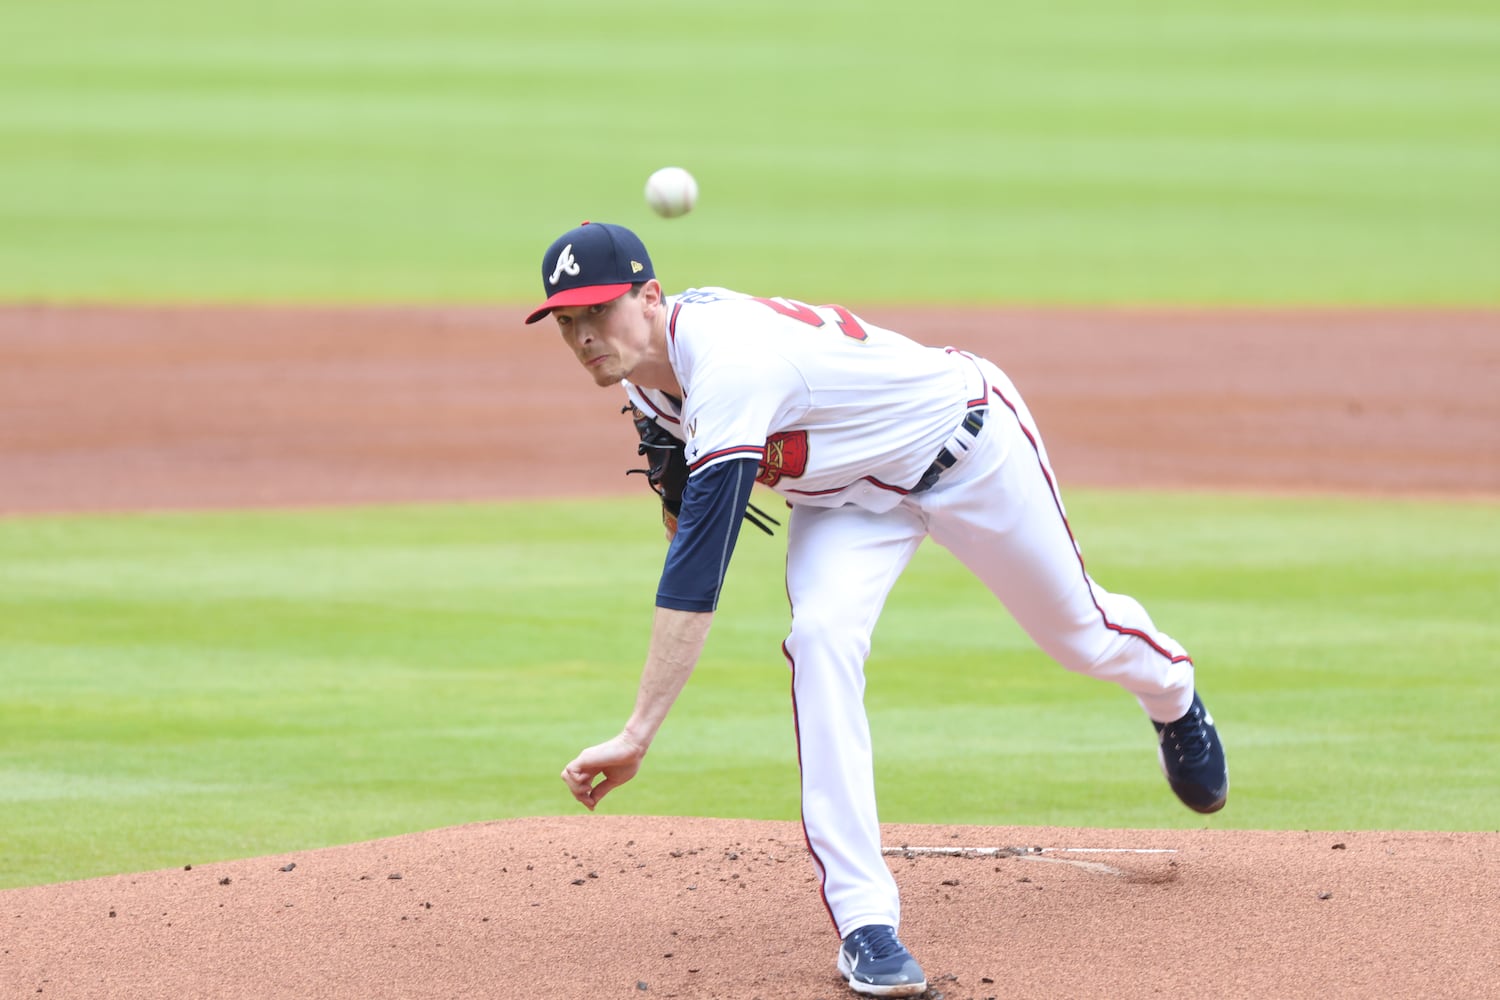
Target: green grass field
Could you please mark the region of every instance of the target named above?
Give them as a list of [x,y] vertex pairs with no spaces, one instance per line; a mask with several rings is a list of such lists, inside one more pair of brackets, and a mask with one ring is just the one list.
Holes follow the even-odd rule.
[[[1156,0],[1126,5],[1100,0],[1053,6],[977,0],[937,5],[773,0],[748,6],[657,0],[631,5],[579,0],[562,9],[511,0],[378,0],[101,3],[63,0],[0,9],[0,300],[529,300],[541,252],[553,236],[586,217],[639,226],[670,288],[706,283],[855,304],[916,301],[1493,304],[1500,299],[1500,9],[1488,0],[1351,2]],[[640,192],[649,171],[670,162],[695,170],[704,189],[699,212],[670,224],[650,217]]]
[[[998,4],[575,2],[562,9],[507,0],[220,2],[62,0],[0,7],[0,301],[530,301],[542,247],[583,217],[638,227],[670,289],[708,282],[859,306],[912,302],[1488,305],[1500,304],[1500,10],[1487,1],[1293,3]],[[482,819],[575,810],[555,774],[576,749],[613,733],[632,700],[662,548],[649,503],[0,519],[0,887],[326,845]],[[1080,493],[1070,499],[1096,577],[1139,598],[1193,651],[1232,755],[1234,805],[1211,822],[1234,827],[1497,829],[1500,524],[1495,504]],[[1120,691],[1061,672],[1033,650],[982,590],[937,550],[925,550],[897,590],[877,636],[870,689],[886,821],[1163,827],[1204,823],[1175,804],[1156,772],[1150,728]],[[781,544],[746,537],[706,659],[638,780],[605,803],[607,811],[794,818],[797,788],[782,639]],[[649,170],[671,162],[693,169],[704,189],[698,211],[671,223],[649,217],[640,193]]]
[[[0,520],[0,810],[0,887],[324,846],[476,820],[577,811],[557,774],[578,748],[613,734],[632,702],[663,547],[645,501]],[[1233,806],[1209,822],[1181,808],[1158,775],[1150,726],[1119,689],[1062,672],[1034,650],[991,598],[944,551],[928,545],[896,589],[876,636],[869,695],[887,821],[1154,827],[1496,830],[1500,631],[1490,612],[1500,585],[1500,522],[1489,505],[1077,492],[1071,510],[1093,572],[1104,584],[1137,596],[1193,653],[1232,756]],[[786,667],[778,648],[787,624],[779,542],[746,535],[706,656],[636,781],[604,802],[603,811],[796,819],[798,788]]]

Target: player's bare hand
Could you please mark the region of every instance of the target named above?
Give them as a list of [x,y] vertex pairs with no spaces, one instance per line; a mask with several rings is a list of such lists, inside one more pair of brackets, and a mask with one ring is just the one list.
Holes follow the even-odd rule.
[[610,740],[584,750],[562,770],[561,776],[575,798],[592,811],[610,790],[630,780],[636,775],[646,752],[645,748],[628,739],[623,734]]

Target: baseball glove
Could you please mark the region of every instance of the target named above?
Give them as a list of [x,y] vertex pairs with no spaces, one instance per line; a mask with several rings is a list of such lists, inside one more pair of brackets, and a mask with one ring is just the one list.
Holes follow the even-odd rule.
[[[684,491],[689,474],[684,452],[684,443],[662,428],[631,403],[623,408],[621,413],[630,413],[640,440],[638,454],[647,458],[648,467],[644,469],[629,469],[626,474],[646,475],[649,486],[661,498],[663,524],[669,537],[675,537]],[[768,535],[773,535],[771,526],[781,524],[750,502],[744,515],[746,520]]]

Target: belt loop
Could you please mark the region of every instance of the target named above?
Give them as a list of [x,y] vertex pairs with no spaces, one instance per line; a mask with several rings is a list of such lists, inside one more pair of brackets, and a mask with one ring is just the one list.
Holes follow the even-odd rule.
[[[957,463],[959,456],[946,444],[917,483],[910,489],[908,493],[922,493],[935,485],[944,472]],[[959,447],[958,442],[959,434],[965,432],[971,437],[977,437],[983,427],[988,410],[988,406],[973,406],[968,411],[964,419],[950,440],[950,444],[960,448],[961,453],[967,453],[967,446]]]

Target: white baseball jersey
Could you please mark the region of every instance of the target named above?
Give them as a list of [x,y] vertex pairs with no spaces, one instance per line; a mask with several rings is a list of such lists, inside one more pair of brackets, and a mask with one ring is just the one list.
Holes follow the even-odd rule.
[[894,507],[924,473],[962,419],[967,406],[986,405],[988,389],[981,371],[966,353],[922,345],[899,334],[867,323],[839,306],[812,306],[791,300],[759,298],[721,288],[692,289],[666,299],[670,361],[684,392],[681,412],[667,394],[624,383],[633,402],[686,443],[685,456],[692,472],[728,459],[754,457],[761,461],[759,481],[795,504],[831,507],[853,504],[878,512]]

